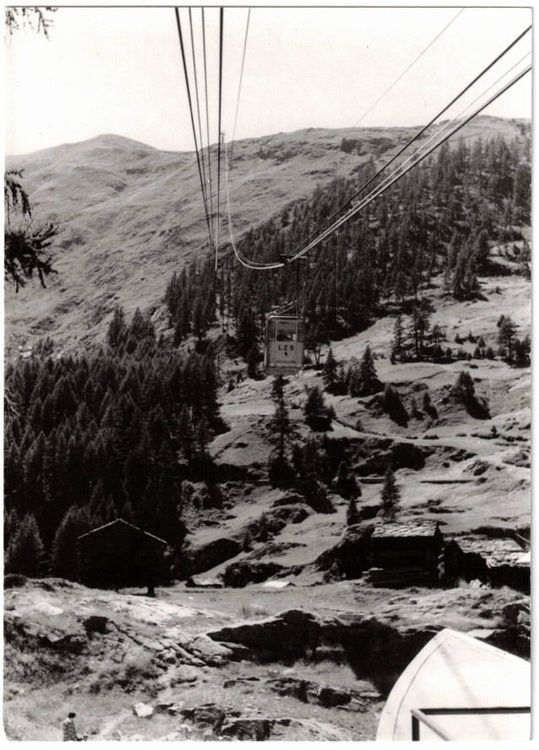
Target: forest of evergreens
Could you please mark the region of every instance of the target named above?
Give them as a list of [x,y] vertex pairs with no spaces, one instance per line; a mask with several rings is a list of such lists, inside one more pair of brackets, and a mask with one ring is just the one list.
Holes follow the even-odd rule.
[[[5,527],[6,571],[36,575],[46,572],[71,578],[76,567],[76,536],[119,515],[160,536],[179,550],[186,531],[181,511],[184,482],[205,480],[210,492],[219,493],[212,481],[212,463],[205,448],[213,435],[226,428],[220,419],[218,401],[219,375],[214,348],[205,335],[217,322],[228,335],[228,353],[245,359],[249,375],[255,375],[264,316],[273,308],[297,301],[308,323],[308,348],[316,359],[322,343],[362,330],[389,309],[398,316],[391,357],[445,357],[441,333],[430,329],[431,306],[426,297],[433,278],[442,275],[445,291],[461,300],[481,293],[477,276],[509,272],[490,252],[493,246],[512,247],[512,257],[520,258],[520,272],[529,276],[529,248],[521,229],[530,224],[530,132],[524,125],[522,135],[509,143],[500,137],[446,146],[371,205],[357,221],[349,222],[301,265],[299,287],[290,269],[259,273],[240,267],[227,250],[218,275],[211,270],[213,260],[192,265],[170,278],[164,297],[169,316],[170,334],[157,337],[152,322],[138,310],[128,324],[120,307],[115,310],[103,347],[76,355],[56,355],[51,342],[35,348],[31,357],[6,366],[5,381],[9,402],[5,423]],[[339,179],[307,200],[288,205],[276,218],[249,231],[238,244],[243,256],[265,262],[296,252],[375,169],[372,160],[363,165],[354,179]],[[304,460],[298,445],[293,456],[297,488],[322,510],[329,510],[321,473],[300,470],[316,462]],[[326,389],[362,395],[368,377],[361,369],[340,372],[331,357],[325,373]],[[500,341],[509,357],[527,359],[529,344],[522,355],[508,322],[500,321]],[[276,429],[283,434],[287,416],[277,397]],[[394,393],[384,393],[387,409],[394,409]],[[369,376],[369,393],[384,388]],[[315,405],[307,419],[316,419],[321,409]],[[282,438],[275,458],[283,460]],[[346,486],[345,467],[341,468],[341,485]],[[325,477],[329,483],[336,467]]]

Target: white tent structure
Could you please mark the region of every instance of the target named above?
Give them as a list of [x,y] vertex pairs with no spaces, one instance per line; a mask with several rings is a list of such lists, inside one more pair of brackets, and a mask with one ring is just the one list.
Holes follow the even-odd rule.
[[530,740],[531,668],[528,662],[467,635],[446,628],[436,635],[416,656],[402,674],[392,689],[380,718],[376,740]]

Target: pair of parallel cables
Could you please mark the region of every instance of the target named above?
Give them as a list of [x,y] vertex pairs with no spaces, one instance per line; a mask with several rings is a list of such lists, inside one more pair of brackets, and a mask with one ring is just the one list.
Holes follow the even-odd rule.
[[194,39],[192,11],[188,8],[193,75],[196,109],[196,118],[198,125],[198,135],[196,126],[193,100],[180,14],[178,7],[174,7],[185,81],[200,184],[210,247],[214,248],[216,269],[218,263],[220,202],[221,196],[221,145],[223,45],[224,8],[220,7],[219,20],[219,55],[218,78],[218,128],[217,151],[217,186],[216,193],[217,215],[215,224],[212,228],[213,212],[213,189],[208,99],[208,79],[206,45],[205,7],[201,7],[205,111],[207,147],[207,168],[204,153],[204,140],[202,128],[201,108],[198,81],[196,52]]
[[[205,8],[201,7],[202,52],[203,66],[206,135],[207,151],[207,165],[204,153],[204,143],[197,69],[197,59],[193,28],[192,8],[188,7],[189,26],[195,102],[193,102],[192,91],[179,9],[174,7],[187,95],[199,177],[209,241],[214,253],[214,269],[218,269],[220,240],[221,191],[222,148],[223,139],[222,134],[223,74],[223,49],[224,7],[219,8],[218,117],[216,211],[214,218],[214,199],[208,99],[208,75],[206,37]],[[248,10],[234,120],[232,143],[235,138],[243,78],[251,11],[250,7]],[[194,104],[196,104],[196,123],[195,118]]]
[[[228,160],[225,146],[225,183],[227,199],[228,222],[232,247],[237,260],[244,266],[252,270],[276,270],[300,259],[329,237],[357,213],[365,208],[445,142],[531,71],[532,66],[528,65],[467,116],[461,119],[470,108],[502,81],[519,65],[528,57],[528,53],[504,72],[501,76],[470,103],[454,118],[446,123],[439,131],[435,131],[420,147],[386,177],[366,196],[354,205],[354,200],[400,156],[430,128],[449,108],[463,97],[466,93],[530,31],[530,26],[520,34],[456,96],[424,126],[386,163],[322,224],[322,231],[317,227],[317,236],[310,239],[305,247],[285,262],[264,263],[242,257],[235,244],[232,232],[228,178]],[[351,205],[347,212],[331,224],[330,223]]]

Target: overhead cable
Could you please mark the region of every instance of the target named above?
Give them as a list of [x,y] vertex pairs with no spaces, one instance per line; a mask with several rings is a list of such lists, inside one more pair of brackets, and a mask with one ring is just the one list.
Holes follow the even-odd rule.
[[213,198],[212,177],[211,154],[209,119],[208,92],[207,62],[206,47],[205,22],[205,15],[204,8],[202,5],[201,10],[202,38],[203,42],[203,67],[204,77],[205,99],[206,128],[207,146],[208,175],[209,179],[209,211],[210,219],[213,219]]
[[437,148],[454,135],[475,117],[521,79],[525,75],[532,70],[533,66],[529,65],[470,115],[454,127],[450,132],[431,147],[414,155],[416,157],[410,165],[401,172],[398,167],[395,171],[399,173],[383,186],[375,188],[366,198],[361,201],[331,227],[306,247],[291,257],[286,263],[290,263],[302,257],[340,227],[359,211],[366,207],[381,194],[426,158]]
[[223,36],[224,14],[224,8],[220,7],[220,12],[219,37],[219,83],[218,114],[218,142],[217,165],[217,212],[215,260],[215,271],[218,267],[218,259],[220,235],[220,204],[221,182],[221,132],[222,110],[222,82],[223,60]]
[[409,140],[372,176],[354,192],[354,194],[338,208],[312,233],[311,238],[317,235],[323,228],[327,226],[343,211],[377,178],[407,149],[415,142],[454,104],[498,62],[531,30],[532,26],[530,25],[520,34],[489,64],[469,83],[441,110]]
[[[362,210],[426,158],[436,149],[453,136],[475,117],[531,71],[532,67],[529,65],[488,99],[485,103],[481,105],[470,115],[456,124],[446,135],[439,139],[429,148],[422,148],[406,160],[413,162],[404,169],[398,167],[384,180],[382,184],[373,189],[370,194],[355,205],[342,217],[300,251],[293,256],[285,263],[276,263],[257,267],[253,270],[273,270],[291,263],[306,255],[361,210]],[[502,77],[508,74],[506,70]]]
[[365,118],[379,103],[397,84],[409,71],[426,53],[445,32],[464,11],[466,8],[461,8],[457,13],[429,43],[405,69],[383,92],[354,125],[354,127],[360,124]]
[[212,245],[212,236],[208,211],[207,203],[205,198],[204,183],[201,166],[193,109],[188,71],[186,62],[185,51],[182,32],[180,15],[178,7],[174,7],[180,46],[188,100],[192,129],[195,146],[195,150],[199,175],[204,206],[206,220],[210,245]]
[[235,140],[241,92],[244,70],[249,29],[251,10],[249,7],[247,16],[246,25],[243,48],[241,65],[239,82],[237,96],[234,121],[233,127],[230,160],[232,161],[233,152]]
[[195,91],[196,110],[197,116],[200,152],[200,156],[204,186],[203,190],[204,194],[204,199],[207,206],[207,187],[205,163],[204,150],[204,144],[202,130],[200,110],[200,101],[198,85],[197,65],[193,29],[193,24],[191,8],[189,6],[188,11],[192,57],[193,71]]

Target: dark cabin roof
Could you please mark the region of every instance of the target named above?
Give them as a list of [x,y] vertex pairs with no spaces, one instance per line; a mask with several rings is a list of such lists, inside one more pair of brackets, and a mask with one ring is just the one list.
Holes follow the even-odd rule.
[[393,522],[382,523],[376,526],[372,534],[372,539],[383,538],[405,538],[430,537],[434,536],[439,527],[437,522],[425,520],[426,521],[410,521],[405,523]]
[[494,538],[483,536],[470,537],[466,536],[457,537],[452,540],[466,554],[478,554],[483,558],[489,567],[495,567],[503,565],[511,565],[515,567],[527,567],[530,563],[530,556],[529,552],[525,552],[515,540],[511,538]]
[[153,541],[168,546],[168,543],[164,540],[128,522],[123,519],[119,518],[90,531],[78,537],[79,540],[83,540],[93,535],[104,531],[104,530],[117,525],[121,525],[127,527],[132,530],[147,537]]

